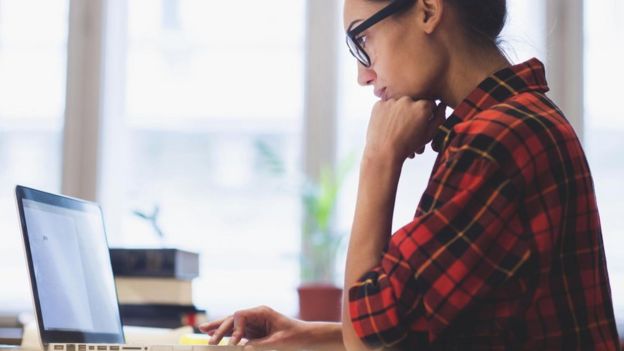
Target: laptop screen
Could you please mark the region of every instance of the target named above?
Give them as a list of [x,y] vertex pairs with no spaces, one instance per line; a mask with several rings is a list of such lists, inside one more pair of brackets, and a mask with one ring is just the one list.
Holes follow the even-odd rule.
[[[100,338],[90,339],[84,336],[95,335],[120,335],[121,327],[116,292],[101,212],[97,205],[82,201],[45,193],[38,194],[31,191],[21,199],[20,211],[25,225],[24,232],[35,299],[42,334],[70,337],[75,340],[50,340],[50,342],[80,342],[95,341]],[[101,342],[114,342],[109,339]]]

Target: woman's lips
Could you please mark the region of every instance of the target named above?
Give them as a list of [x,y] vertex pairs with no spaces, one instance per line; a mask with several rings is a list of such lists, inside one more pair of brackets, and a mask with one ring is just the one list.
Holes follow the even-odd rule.
[[375,96],[383,100],[386,100],[386,88],[382,88],[380,89],[375,89],[374,92]]

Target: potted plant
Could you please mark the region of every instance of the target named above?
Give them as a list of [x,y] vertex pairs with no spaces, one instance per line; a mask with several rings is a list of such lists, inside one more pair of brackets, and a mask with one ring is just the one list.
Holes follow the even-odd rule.
[[[308,179],[301,189],[301,196],[303,215],[301,246],[301,251],[299,259],[301,284],[298,288],[299,300],[299,318],[305,320],[339,321],[341,316],[341,300],[342,290],[336,283],[336,268],[339,252],[343,245],[345,234],[335,229],[333,218],[340,190],[348,173],[353,166],[355,159],[354,155],[350,155],[335,168],[323,167],[317,180]],[[274,174],[283,173],[285,168],[281,159],[273,149],[265,143],[257,142],[256,146],[266,168]]]
[[136,216],[148,222],[152,229],[154,233],[159,239],[162,246],[165,239],[164,233],[161,228],[158,221],[160,212],[160,207],[157,205],[155,205],[151,213],[151,214],[145,211],[142,211],[138,209],[133,210],[132,213]]
[[333,227],[333,217],[339,194],[345,178],[353,164],[353,157],[349,157],[340,163],[336,171],[324,166],[322,170],[318,182],[308,182],[304,188],[302,195],[304,214],[302,233],[302,243],[300,260],[301,274],[301,284],[298,289],[299,299],[299,318],[306,320],[340,321],[340,312],[342,289],[336,285],[336,267],[339,251],[342,246],[344,235]]

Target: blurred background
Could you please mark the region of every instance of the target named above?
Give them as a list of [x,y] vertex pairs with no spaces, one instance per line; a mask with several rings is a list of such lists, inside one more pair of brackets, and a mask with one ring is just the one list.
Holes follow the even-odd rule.
[[[356,84],[356,63],[345,46],[340,0],[241,0],[237,1],[181,0],[0,0],[0,315],[32,310],[30,292],[13,192],[15,183],[99,201],[106,217],[109,245],[120,247],[176,247],[201,253],[201,273],[193,288],[193,301],[215,318],[241,308],[264,304],[290,315],[296,316],[302,229],[305,213],[302,203],[305,184],[319,179],[323,169],[342,168],[344,180],[339,188],[331,222],[332,231],[346,237],[353,217],[357,183],[357,171],[371,105],[376,102],[371,89]],[[502,43],[511,60],[517,63],[536,56],[546,63],[553,98],[567,114],[584,143],[596,186],[617,318],[624,319],[624,149],[624,119],[620,107],[624,78],[624,3],[619,0],[508,0],[509,16]],[[405,166],[398,193],[394,221],[395,230],[411,220],[436,155],[430,150]],[[150,213],[157,208],[163,239],[135,211]],[[341,272],[345,254],[343,240],[337,252],[336,271]]]

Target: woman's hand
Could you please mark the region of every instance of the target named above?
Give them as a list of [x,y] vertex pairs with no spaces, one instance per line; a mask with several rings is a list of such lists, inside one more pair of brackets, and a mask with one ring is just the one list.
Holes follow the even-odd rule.
[[205,323],[199,326],[200,330],[212,336],[209,343],[216,346],[224,336],[231,335],[229,345],[245,344],[259,350],[268,349],[290,350],[311,349],[317,346],[320,348],[335,345],[337,341],[342,349],[342,337],[340,324],[334,323],[311,323],[289,318],[266,306],[262,306],[236,312],[232,315],[220,320]]
[[430,142],[437,129],[445,118],[445,105],[441,104],[437,106],[431,101],[425,100],[415,101],[408,97],[403,97],[397,100],[392,99],[377,102],[373,108],[368,128],[366,148],[366,152],[377,155],[380,153],[394,158],[401,163],[407,158],[413,158],[416,153],[422,153],[426,144]]

